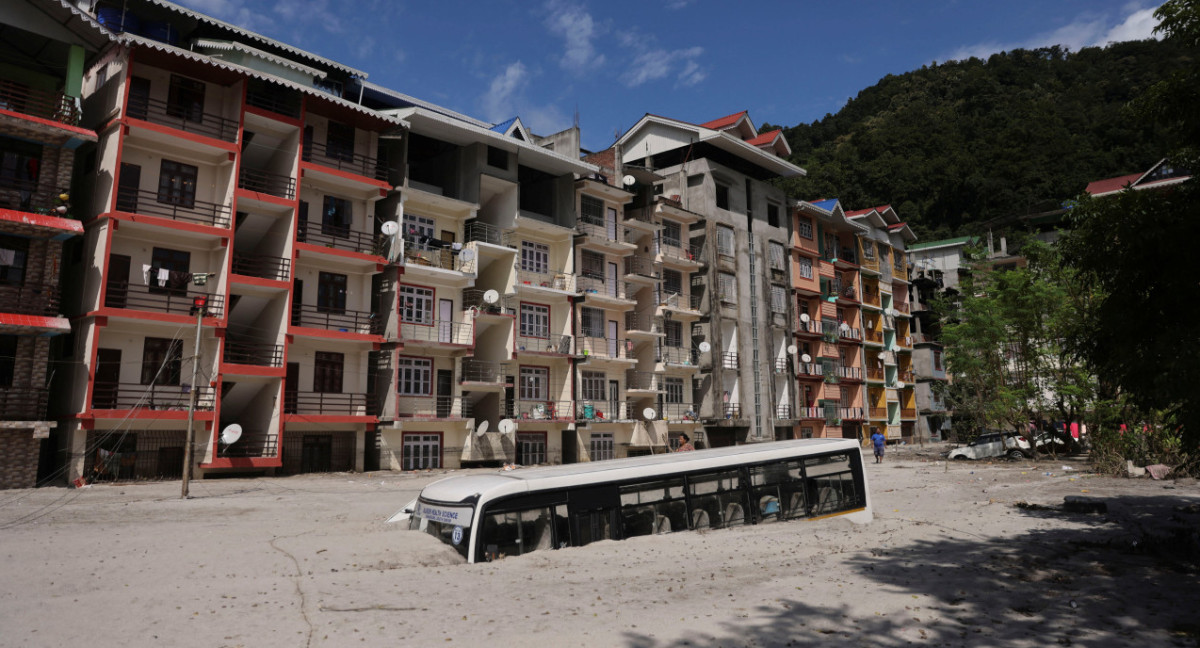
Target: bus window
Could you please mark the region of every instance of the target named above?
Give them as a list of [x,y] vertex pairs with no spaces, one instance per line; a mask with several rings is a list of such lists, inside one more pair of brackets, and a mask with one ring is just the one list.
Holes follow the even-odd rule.
[[[480,543],[484,548],[485,558],[491,560],[528,553],[532,551],[550,549],[554,548],[553,537],[554,520],[548,507],[489,514],[485,516]],[[557,507],[564,510],[560,513],[565,517],[565,507]]]
[[691,510],[690,519],[692,529],[719,528],[744,524],[745,497],[736,471],[697,475],[688,477]]
[[856,487],[850,459],[848,455],[840,454],[814,458],[806,460],[805,474],[807,478],[806,482],[810,511],[812,515],[824,515],[864,506],[864,499],[858,492]]
[[[751,504],[755,519],[760,523],[771,522],[796,516],[787,507],[795,491],[799,490],[803,482],[798,476],[802,474],[799,462],[769,464],[750,468],[750,480],[752,485]],[[802,506],[799,515],[803,515]],[[803,501],[802,494],[799,501]]]
[[686,505],[683,496],[684,491],[682,479],[676,479],[623,486],[620,491],[622,524],[625,537],[629,537],[687,529]]

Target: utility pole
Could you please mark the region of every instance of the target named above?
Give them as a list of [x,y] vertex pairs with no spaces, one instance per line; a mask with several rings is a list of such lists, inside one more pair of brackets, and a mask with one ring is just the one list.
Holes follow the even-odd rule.
[[[199,374],[200,356],[200,345],[202,330],[202,319],[206,312],[208,298],[205,294],[193,297],[192,311],[196,316],[196,323],[194,353],[192,357],[193,368],[190,389],[190,393],[182,473],[181,500],[189,497],[189,485],[192,471],[193,459],[193,450],[195,441],[194,422],[198,391],[197,379]],[[196,287],[205,285],[208,277],[207,273],[194,273],[192,279]]]

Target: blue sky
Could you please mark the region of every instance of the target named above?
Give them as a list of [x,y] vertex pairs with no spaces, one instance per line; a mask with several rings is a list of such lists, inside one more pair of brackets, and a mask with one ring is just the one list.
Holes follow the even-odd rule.
[[451,0],[175,0],[181,4],[368,72],[371,81],[493,123],[518,114],[535,133],[547,134],[570,126],[578,110],[584,146],[599,151],[647,112],[699,123],[748,108],[753,122],[789,125],[820,119],[887,74],[899,74],[936,61],[988,55],[1001,50],[1062,44],[1073,50],[1106,42],[1150,38],[1157,2],[1101,0],[1037,0],[833,3],[804,1],[612,0],[603,3],[568,0],[497,0],[481,3]]

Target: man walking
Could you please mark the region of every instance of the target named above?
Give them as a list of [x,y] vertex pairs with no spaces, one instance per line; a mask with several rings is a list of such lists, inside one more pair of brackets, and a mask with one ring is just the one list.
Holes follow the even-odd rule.
[[884,455],[886,439],[882,432],[877,429],[870,437],[873,444],[874,451],[875,463],[881,463]]

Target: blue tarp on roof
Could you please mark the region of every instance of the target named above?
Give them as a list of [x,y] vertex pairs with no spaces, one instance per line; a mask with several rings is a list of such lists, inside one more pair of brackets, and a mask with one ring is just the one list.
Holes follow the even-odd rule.
[[503,122],[497,124],[490,129],[490,130],[501,133],[506,133],[511,126],[517,119],[517,117],[513,117]]
[[826,199],[810,203],[815,206],[824,210],[832,212],[834,208],[838,203],[838,199],[835,198],[831,199]]

